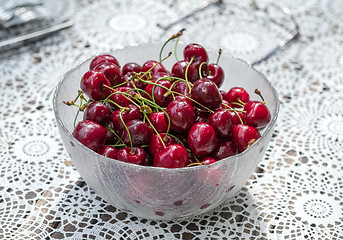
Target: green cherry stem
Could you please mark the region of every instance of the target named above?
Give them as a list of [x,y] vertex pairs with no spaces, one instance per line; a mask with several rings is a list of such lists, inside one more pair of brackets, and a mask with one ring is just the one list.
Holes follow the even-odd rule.
[[261,99],[263,104],[265,104],[266,103],[263,97],[261,92],[257,89],[255,89],[254,93],[255,91],[255,95],[256,93]]
[[179,38],[182,34],[185,29],[184,27],[183,29],[182,29],[177,33],[172,35],[163,45],[160,51],[159,58],[160,62],[161,61],[162,55],[162,53],[166,45],[172,40],[176,38]]
[[146,113],[144,111],[143,113],[147,121],[154,131],[158,136],[160,139],[164,147],[165,149],[166,147],[165,143],[160,134],[153,125],[149,119]]
[[123,110],[121,110],[119,116],[121,120],[122,124],[123,124],[128,134],[129,140],[130,140],[131,150],[131,154],[135,153],[133,151],[133,147],[132,138],[130,133],[122,117],[122,114]]
[[203,65],[207,65],[207,63],[206,62],[202,62],[199,67],[198,72],[199,70],[199,78],[202,79],[203,78],[202,75],[201,70]]
[[185,73],[185,79],[189,89],[189,93],[191,91],[191,87],[188,80],[188,71],[189,67],[193,61],[194,59],[194,57],[192,57],[189,63],[186,68]]
[[238,111],[235,109],[224,103],[221,103],[228,108],[230,109],[227,111],[234,111],[234,112],[237,116],[239,119],[241,123],[241,124],[245,124],[244,123],[242,119],[237,112],[245,112],[243,111]]
[[216,63],[217,65],[219,61],[222,53],[222,49],[219,49],[218,54],[217,60]]

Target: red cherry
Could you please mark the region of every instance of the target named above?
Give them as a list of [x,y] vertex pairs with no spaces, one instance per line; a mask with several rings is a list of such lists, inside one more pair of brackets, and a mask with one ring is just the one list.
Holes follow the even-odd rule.
[[149,119],[152,124],[154,127],[159,133],[163,133],[167,132],[168,126],[168,122],[166,122],[165,117],[165,113],[163,112],[157,112],[150,114]]
[[237,124],[242,124],[241,120],[244,121],[244,114],[242,112],[228,111],[232,117],[232,126],[239,125]]
[[132,72],[129,72],[122,76],[122,77],[120,81],[122,83],[127,82],[121,87],[126,87],[135,88],[144,89],[146,85],[143,81],[141,81],[137,78],[132,78],[133,74]]
[[208,56],[206,51],[201,45],[194,43],[193,44],[189,44],[185,47],[183,52],[184,56],[184,59],[187,61],[191,61],[192,57],[193,59],[192,65],[193,63],[195,67],[198,70],[201,63],[205,62],[206,64],[208,61]]
[[228,109],[228,110],[232,109],[232,106],[227,100],[223,99],[221,104],[219,108],[220,109],[224,110]]
[[210,80],[206,79],[198,79],[194,84],[191,90],[191,96],[194,100],[207,107],[211,109],[215,109],[219,107],[222,102],[222,97],[215,83]]
[[[127,123],[132,120],[137,119],[141,119],[141,113],[138,107],[132,104],[130,104],[126,106],[128,109],[127,111],[123,111],[119,110],[114,111],[111,115],[111,120],[113,128],[116,132],[121,133],[125,128],[121,119],[123,119],[124,123]],[[120,119],[120,112],[121,113],[121,117]]]
[[73,132],[73,136],[84,145],[92,150],[97,152],[98,151],[102,148],[105,142],[106,138],[106,131],[104,127],[97,123],[93,121],[89,120],[85,120],[78,123],[75,128]]
[[195,122],[203,122],[207,123],[210,116],[210,113],[207,111],[201,110],[197,110],[195,114]]
[[115,145],[119,139],[118,138],[112,131],[114,131],[113,125],[112,122],[109,122],[108,126],[104,129],[106,129],[106,139],[105,144],[108,145]]
[[155,67],[151,70],[152,72],[152,74],[154,74],[158,72],[167,72],[167,71],[161,63],[157,63],[159,62],[152,60],[148,60],[150,61],[145,62],[142,67],[142,72],[146,72],[153,67]]
[[142,69],[142,68],[139,64],[131,62],[126,64],[122,67],[122,74],[123,76],[130,72],[140,73]]
[[[130,133],[133,146],[137,146],[148,145],[153,134],[153,130],[151,126],[147,123],[140,120],[138,120],[134,119],[134,120],[129,121],[126,125],[129,132]],[[126,129],[123,129],[122,139],[127,146],[130,146],[130,140],[129,135]]]
[[[176,144],[177,143],[175,139],[169,135],[168,135],[166,139],[166,134],[161,133],[160,136],[158,134],[154,134],[151,139],[149,145],[149,150],[152,155],[153,156],[154,156],[165,148],[162,142],[163,139],[163,141],[166,147],[172,144]],[[161,139],[162,137],[162,140]]]
[[178,78],[185,79],[187,67],[189,64],[187,75],[187,80],[192,83],[196,81],[199,77],[198,71],[196,67],[192,64],[190,66],[189,61],[185,60],[182,60],[177,62],[173,65],[171,72],[173,76]]
[[208,156],[204,158],[201,160],[201,163],[204,165],[208,165],[213,163],[217,161],[213,158]]
[[152,75],[152,79],[150,80],[157,80],[161,78],[166,78],[171,77],[171,74],[168,72],[156,72]]
[[[170,120],[170,126],[174,131],[181,132],[185,132],[189,130],[192,126],[195,120],[195,114],[192,105],[190,105],[187,101],[183,101],[173,100],[168,106],[166,110]],[[166,115],[165,120],[168,124],[168,119]]]
[[116,148],[109,146],[104,146],[98,153],[109,158],[116,159],[117,157],[118,150]]
[[244,118],[246,124],[250,125],[257,128],[262,128],[266,126],[270,121],[271,120],[271,116],[269,110],[265,104],[261,102],[257,101],[250,101],[245,105],[243,110],[246,111]]
[[246,149],[258,139],[261,137],[261,136],[258,130],[255,128],[251,126],[243,124],[237,124],[233,129],[233,140],[237,148],[240,152],[244,151]]
[[110,109],[106,105],[101,102],[91,102],[87,107],[84,112],[83,120],[91,120],[96,122],[103,126],[105,126],[108,122],[110,119]]
[[156,80],[155,83],[162,86],[160,86],[149,84],[147,85],[144,90],[151,96],[152,96],[152,91],[154,91],[154,97],[156,104],[157,104],[162,107],[166,107],[172,100],[172,96],[171,95],[165,96],[165,95],[168,91],[164,88],[170,89],[171,85],[171,83],[167,80]]
[[102,73],[98,71],[89,71],[84,74],[84,75],[81,80],[80,85],[82,92],[92,99],[97,101],[98,100],[102,100],[109,96],[111,92],[108,88],[105,87],[105,85],[110,87],[110,82],[103,73]]
[[[135,92],[129,90],[132,90],[132,88],[126,87],[118,87],[113,90],[109,99],[122,107],[126,107],[129,104],[131,104],[131,97],[127,96],[127,94],[123,94],[123,93],[127,93],[131,95]],[[117,106],[116,106],[110,102],[108,102],[108,105],[115,109],[117,109]]]
[[226,110],[219,110],[215,112],[209,117],[208,122],[215,130],[218,136],[224,138],[230,137],[232,134],[232,127],[231,129],[232,123],[232,117],[230,113]]
[[143,165],[146,161],[146,153],[144,149],[140,147],[133,147],[131,152],[131,148],[124,148],[120,149],[117,155],[117,160],[125,162],[139,165]]
[[109,62],[114,64],[118,66],[120,69],[120,66],[116,58],[111,55],[108,55],[104,54],[106,55],[101,55],[97,56],[91,61],[90,66],[90,70],[94,69],[95,67],[101,63],[105,62]]
[[231,102],[240,102],[237,100],[243,101],[241,102],[246,103],[250,100],[250,96],[249,95],[244,88],[240,87],[232,87],[228,92],[226,96],[226,100],[230,102],[234,108],[241,108],[241,106],[236,104],[234,104]]
[[189,160],[188,153],[186,149],[186,148],[179,144],[173,144],[168,146],[164,149],[156,154],[153,161],[154,161],[154,167],[173,168],[177,168],[186,167],[188,164]]
[[217,144],[217,140],[216,133],[213,127],[210,125],[206,123],[201,122],[199,123],[195,123],[191,128],[189,131],[188,136],[188,140],[189,148],[194,155],[198,157],[209,155],[215,148]]
[[189,96],[190,94],[190,90],[186,82],[182,81],[180,81],[173,84],[172,91],[180,93],[186,96]]
[[108,62],[103,62],[93,68],[94,71],[98,71],[103,73],[110,82],[111,84],[111,86],[115,86],[121,83],[121,73],[120,68],[116,65],[112,63]]
[[222,84],[224,80],[224,71],[219,65],[215,64],[209,64],[207,68],[206,74],[206,78],[214,82],[217,85],[218,89]]
[[238,151],[236,147],[232,141],[227,141],[229,140],[218,143],[218,144],[216,148],[213,152],[211,156],[218,161],[219,160],[235,155],[239,152]]

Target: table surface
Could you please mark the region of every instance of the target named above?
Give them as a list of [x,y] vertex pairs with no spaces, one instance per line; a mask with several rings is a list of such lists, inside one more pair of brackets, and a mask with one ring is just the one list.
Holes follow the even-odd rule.
[[135,217],[108,204],[95,194],[80,177],[63,147],[55,122],[52,110],[52,92],[58,81],[65,72],[82,61],[98,53],[105,52],[132,44],[155,42],[165,39],[183,27],[187,29],[183,37],[184,42],[198,42],[213,48],[221,48],[251,63],[268,52],[287,36],[292,24],[281,12],[264,11],[271,8],[270,0],[256,1],[254,5],[249,1],[225,1],[219,6],[212,6],[165,32],[155,24],[165,25],[176,20],[198,6],[202,1],[149,0],[141,1],[136,0],[98,1],[46,0],[43,4],[57,20],[71,18],[76,22],[73,27],[43,40],[14,50],[0,53],[0,239],[218,239],[343,239],[343,161],[342,157],[343,143],[343,2],[339,0],[312,0],[278,1],[279,5],[289,8],[300,26],[300,37],[268,60],[256,66],[272,83],[278,92],[281,105],[279,117],[272,140],[256,171],[236,196],[210,212],[180,221],[155,221]]

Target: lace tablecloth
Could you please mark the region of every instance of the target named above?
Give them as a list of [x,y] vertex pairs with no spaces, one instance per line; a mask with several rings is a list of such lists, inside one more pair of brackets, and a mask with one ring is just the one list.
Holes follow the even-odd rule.
[[[225,1],[220,6],[214,5],[165,32],[155,24],[165,25],[178,19],[199,5],[201,1],[107,0],[57,1],[47,0],[43,3],[57,18],[71,18],[76,22],[73,27],[39,42],[0,54],[0,239],[226,239],[343,239],[343,231],[343,62],[343,2],[339,0],[314,0],[278,1],[279,5],[289,8],[300,26],[301,36],[281,51],[256,67],[266,75],[277,89],[281,103],[280,114],[273,138],[264,157],[253,175],[236,196],[210,212],[180,221],[156,221],[139,218],[117,209],[106,203],[87,186],[73,166],[61,142],[52,111],[52,97],[53,89],[63,74],[72,67],[95,54],[134,44],[162,41],[183,27],[187,29],[183,38],[185,42],[198,42],[204,45],[229,50],[232,54],[251,62],[262,56],[288,35],[288,27],[267,19],[268,11],[263,10],[272,0],[256,1],[254,5],[249,1]],[[276,12],[274,17],[285,23],[283,14]]]

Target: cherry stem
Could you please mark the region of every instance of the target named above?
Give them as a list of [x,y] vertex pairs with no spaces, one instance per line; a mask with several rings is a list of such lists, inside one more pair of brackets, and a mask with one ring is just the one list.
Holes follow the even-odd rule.
[[186,75],[188,75],[188,71],[189,67],[193,61],[195,59],[192,57],[189,63],[186,68],[185,73],[185,79],[189,89],[189,93],[191,91],[191,87],[188,80],[188,76]]
[[160,134],[153,125],[147,116],[147,115],[144,111],[143,113],[144,115],[150,125],[158,136],[162,142],[162,143],[164,147],[165,149],[166,147],[165,143]]
[[222,53],[222,49],[219,49],[218,54],[217,60],[216,63],[217,65],[219,61]]
[[113,133],[118,139],[117,145],[119,141],[123,143],[125,146],[125,144],[121,138],[122,137],[118,137],[120,136],[111,128],[113,127],[108,126],[107,129]]
[[163,50],[168,43],[169,42],[174,39],[177,38],[179,38],[182,34],[185,29],[184,27],[183,29],[182,29],[177,33],[172,35],[163,45],[160,51],[159,58],[160,62],[161,61],[162,55]]
[[234,104],[239,106],[243,108],[244,108],[245,103],[243,102],[239,99],[237,99],[237,102],[230,102],[230,104]]
[[[224,103],[222,103],[222,104],[230,109],[227,111],[232,111],[236,114],[239,119],[241,123],[241,124],[245,124],[244,123],[242,119],[237,112],[237,110]],[[243,112],[245,111],[241,111],[239,112]]]
[[203,65],[207,65],[207,63],[206,62],[202,62],[199,67],[198,72],[199,70],[199,78],[202,79],[202,75],[201,70]]
[[173,91],[171,92],[175,94],[181,95],[186,98],[192,101],[203,108],[212,113],[214,113],[214,111],[206,107],[193,99],[183,94]]
[[177,36],[176,41],[174,48],[174,53],[176,61],[179,61],[177,55],[177,47],[180,37],[178,37]]
[[121,110],[119,116],[121,120],[122,124],[123,124],[128,134],[130,142],[131,148],[131,152],[129,153],[133,154],[134,153],[133,151],[133,147],[132,138],[130,133],[122,117],[122,114],[123,110]]
[[256,94],[262,99],[262,103],[265,104],[266,103],[261,93],[258,89],[255,89],[255,94]]
[[157,63],[145,72],[144,72],[142,76],[139,77],[141,78],[143,77],[147,74],[154,68],[158,65],[162,63],[164,61],[171,56],[172,52],[169,52],[168,55]]

